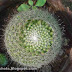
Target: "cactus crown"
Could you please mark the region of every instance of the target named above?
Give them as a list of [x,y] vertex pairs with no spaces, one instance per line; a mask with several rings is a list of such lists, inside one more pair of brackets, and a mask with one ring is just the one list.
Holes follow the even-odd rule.
[[24,48],[26,53],[30,53],[32,55],[38,55],[46,53],[52,44],[53,34],[52,28],[47,24],[43,21],[41,20],[32,20],[34,19],[26,21],[26,23],[22,26],[20,30],[22,31],[20,31],[19,40],[19,46],[20,44],[21,48]]
[[60,49],[61,51],[62,41],[62,35],[60,27],[59,28],[58,23],[54,17],[46,11],[39,10],[37,9],[38,10],[33,10],[25,12],[21,12],[14,16],[13,17],[10,21],[6,28],[5,33],[5,39],[4,41],[8,52],[13,60],[25,66],[25,65],[28,66],[33,67],[31,66],[36,67],[38,68],[42,66],[40,65],[44,65],[49,63],[54,60],[57,54],[59,54]]

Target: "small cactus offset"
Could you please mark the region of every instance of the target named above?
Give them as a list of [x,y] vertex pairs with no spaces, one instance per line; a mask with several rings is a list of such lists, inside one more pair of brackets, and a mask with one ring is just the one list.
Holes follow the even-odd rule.
[[4,54],[0,53],[0,66],[6,66],[8,62],[6,56]]
[[8,25],[6,27],[5,32],[4,36],[5,34],[5,40],[4,38],[5,45],[7,49],[8,52],[13,60],[21,64],[22,65],[31,67],[35,67],[39,68],[43,65],[49,64],[52,60],[53,62],[56,57],[58,53],[59,54],[61,52],[62,42],[62,33],[57,21],[56,20],[51,14],[46,11],[44,11],[36,9],[37,10],[32,10],[20,12],[18,14],[14,15],[12,19],[10,21]]

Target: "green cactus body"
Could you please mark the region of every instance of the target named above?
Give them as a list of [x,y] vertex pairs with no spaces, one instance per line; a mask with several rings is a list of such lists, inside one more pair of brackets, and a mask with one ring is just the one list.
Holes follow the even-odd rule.
[[54,17],[46,11],[44,11],[36,9],[36,10],[27,11],[27,12],[25,11],[24,13],[24,11],[17,14],[13,16],[13,17],[10,21],[6,28],[5,33],[5,40],[4,40],[7,50],[7,51],[10,55],[13,60],[21,64],[22,65],[31,67],[35,67],[39,68],[43,65],[47,64],[54,60],[57,54],[59,54],[60,49],[61,51],[62,39],[62,35],[59,25],[58,27],[58,23]]

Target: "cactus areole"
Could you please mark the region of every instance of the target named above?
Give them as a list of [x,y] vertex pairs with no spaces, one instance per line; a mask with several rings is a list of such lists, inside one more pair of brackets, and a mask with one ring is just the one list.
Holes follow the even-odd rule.
[[32,10],[20,12],[18,14],[14,15],[12,19],[10,20],[8,25],[6,26],[5,33],[5,38],[4,40],[7,51],[13,60],[21,64],[22,65],[31,67],[35,67],[39,68],[43,65],[49,64],[51,61],[55,61],[54,60],[59,53],[60,53],[62,44],[62,33],[57,21],[56,20],[51,14],[46,11],[44,11],[36,9],[37,10]]

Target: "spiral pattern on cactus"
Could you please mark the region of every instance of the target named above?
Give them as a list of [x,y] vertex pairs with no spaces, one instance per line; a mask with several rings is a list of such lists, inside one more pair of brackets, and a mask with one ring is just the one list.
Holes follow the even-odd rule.
[[42,64],[43,65],[47,64],[54,60],[57,55],[60,52],[62,44],[62,35],[61,30],[59,26],[57,21],[56,20],[51,14],[46,11],[39,10],[37,9],[38,10],[33,10],[25,12],[21,12],[13,16],[13,17],[10,21],[8,25],[6,26],[5,33],[5,40],[4,40],[7,51],[10,55],[13,60],[21,64],[22,65],[32,67],[32,66],[35,67],[40,68]]

